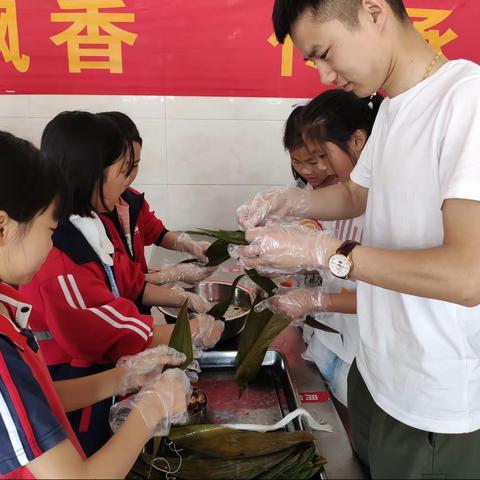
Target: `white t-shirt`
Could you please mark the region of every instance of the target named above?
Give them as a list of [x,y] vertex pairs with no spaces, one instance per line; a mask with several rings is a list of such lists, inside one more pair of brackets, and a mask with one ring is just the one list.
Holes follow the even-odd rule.
[[[351,177],[352,181],[369,189],[363,239],[365,245],[390,249],[423,249],[441,245],[444,237],[441,207],[444,200],[455,198],[480,201],[480,66],[464,60],[449,61],[432,75],[409,90],[391,99],[385,99],[380,108],[372,134]],[[360,342],[357,357],[358,367],[375,402],[386,412],[403,423],[422,430],[441,433],[471,432],[480,428],[480,307],[469,308],[446,302],[403,294],[359,282],[357,290]]]

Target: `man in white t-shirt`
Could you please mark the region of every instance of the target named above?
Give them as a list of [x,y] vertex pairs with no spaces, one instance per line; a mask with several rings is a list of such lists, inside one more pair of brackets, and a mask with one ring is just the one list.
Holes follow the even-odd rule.
[[[338,277],[358,279],[359,352],[349,375],[349,411],[355,448],[361,460],[368,465],[374,478],[480,478],[480,457],[476,454],[480,439],[480,168],[480,67],[465,60],[450,61],[433,51],[410,24],[402,0],[276,0],[273,15],[276,36],[282,42],[289,33],[296,47],[317,66],[323,83],[367,96],[380,89],[389,96],[382,104],[372,133],[349,182],[310,192],[293,188],[256,196],[239,209],[239,222],[251,244],[239,250],[244,265],[288,272],[295,268],[327,268]],[[328,220],[356,217],[366,212],[363,244],[344,244],[328,235],[281,226],[257,228],[271,218],[295,216]]]

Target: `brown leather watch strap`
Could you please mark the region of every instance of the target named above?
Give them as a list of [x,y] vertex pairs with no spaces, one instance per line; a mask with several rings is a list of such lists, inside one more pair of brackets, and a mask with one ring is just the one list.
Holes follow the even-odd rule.
[[357,245],[361,245],[361,243],[356,241],[350,240],[346,240],[348,241],[343,242],[339,248],[337,249],[336,253],[344,255],[345,257],[349,257],[348,256]]

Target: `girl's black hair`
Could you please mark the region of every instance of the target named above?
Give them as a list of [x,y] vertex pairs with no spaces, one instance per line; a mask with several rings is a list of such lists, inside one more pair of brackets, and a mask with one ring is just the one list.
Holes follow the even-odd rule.
[[98,185],[101,203],[105,206],[103,187],[105,180],[105,169],[117,162],[119,158],[128,153],[125,160],[126,164],[127,176],[133,170],[134,162],[134,157],[130,154],[133,150],[132,143],[125,139],[118,127],[109,119],[92,113],[79,111],[67,111],[59,114],[47,124],[42,135],[41,144],[41,150],[62,168],[71,197],[71,213],[85,217],[90,217],[95,209],[92,203],[92,196]]
[[125,114],[121,112],[115,111],[110,111],[108,112],[102,112],[98,114],[107,118],[114,122],[120,130],[126,139],[131,142],[137,142],[142,146],[143,142],[142,138],[136,125],[130,117]]
[[59,213],[58,208],[66,206],[68,199],[67,192],[60,168],[29,142],[4,131],[0,131],[0,177],[1,181],[0,194],[0,210],[4,211],[13,219],[21,224],[28,224],[35,216],[44,212],[54,201],[58,205],[55,214],[58,218]]
[[383,97],[378,94],[364,98],[359,98],[352,92],[346,92],[342,90],[328,90],[315,98],[303,109],[301,118],[303,139],[319,145],[328,142],[336,145],[348,154],[354,166],[357,160],[349,147],[348,142],[356,130],[363,130],[369,138]]
[[[285,124],[284,130],[283,143],[284,149],[289,151],[297,149],[305,146],[302,136],[302,113],[305,106],[301,105],[294,108],[290,114]],[[295,180],[300,180],[306,184],[307,182],[294,168],[292,164],[291,169]]]

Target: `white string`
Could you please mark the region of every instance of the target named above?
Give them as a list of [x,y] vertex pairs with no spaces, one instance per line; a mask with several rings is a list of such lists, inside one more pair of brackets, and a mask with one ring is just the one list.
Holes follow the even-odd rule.
[[[152,459],[151,466],[157,470],[165,474],[166,476],[166,480],[174,480],[177,478],[173,475],[180,471],[182,464],[183,459],[180,453],[184,450],[182,449],[177,449],[177,448],[173,441],[169,441],[171,442],[166,442],[166,444],[172,452],[173,452],[178,456],[179,460],[178,466],[176,470],[172,471],[171,465],[166,458],[162,457],[157,457]],[[162,461],[166,463],[166,468],[161,468],[154,463],[158,461]]]
[[331,432],[333,431],[333,427],[327,423],[325,419],[320,417],[318,421],[313,418],[311,414],[302,408],[298,408],[287,415],[280,421],[272,425],[244,424],[224,424],[220,426],[241,430],[245,430],[261,432],[265,432],[277,430],[285,426],[292,420],[300,416],[305,416],[307,422],[312,429],[319,431]]

